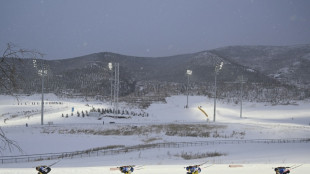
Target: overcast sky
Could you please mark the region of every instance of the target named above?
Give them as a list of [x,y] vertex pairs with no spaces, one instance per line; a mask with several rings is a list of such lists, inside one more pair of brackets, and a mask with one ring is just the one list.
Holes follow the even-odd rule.
[[46,54],[44,59],[56,59],[69,58],[99,52],[112,52],[129,55],[154,57],[196,52],[231,45],[283,45],[310,44],[310,0],[0,0],[0,50],[2,54],[7,42],[12,42],[21,48],[34,49]]

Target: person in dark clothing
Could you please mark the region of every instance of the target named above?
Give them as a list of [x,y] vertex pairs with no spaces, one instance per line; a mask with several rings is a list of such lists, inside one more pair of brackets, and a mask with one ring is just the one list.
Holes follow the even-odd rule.
[[200,169],[199,165],[194,165],[196,166],[188,166],[186,167],[187,173],[188,174],[197,174],[201,172],[201,167]]
[[289,167],[278,167],[274,169],[276,173],[277,174],[286,174],[290,173]]
[[40,166],[36,167],[36,169],[38,172],[38,174],[46,174],[50,172],[51,170],[51,168],[45,165]]
[[131,166],[123,166],[119,167],[120,171],[125,174],[131,174],[134,170],[135,169]]

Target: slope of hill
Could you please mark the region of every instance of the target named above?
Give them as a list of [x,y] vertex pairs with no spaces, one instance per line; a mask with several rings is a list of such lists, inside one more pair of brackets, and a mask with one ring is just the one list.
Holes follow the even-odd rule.
[[[69,95],[100,96],[106,98],[110,95],[111,81],[114,77],[113,72],[108,69],[108,62],[120,63],[120,96],[132,96],[139,97],[149,95],[165,96],[176,94],[186,94],[187,84],[187,79],[186,70],[189,69],[194,72],[190,77],[190,93],[207,95],[211,97],[214,92],[214,86],[215,66],[221,62],[225,63],[217,78],[219,98],[238,98],[240,88],[238,84],[238,77],[242,76],[248,81],[244,85],[244,99],[251,100],[275,102],[286,100],[285,102],[295,99],[302,99],[310,97],[309,88],[309,66],[310,45],[297,45],[295,46],[289,46],[276,47],[270,46],[235,46],[189,54],[155,58],[137,57],[129,56],[106,52],[93,54],[69,59],[44,61],[45,67],[48,71],[48,75],[45,79],[45,87],[47,92],[52,92],[59,95],[64,94]],[[17,68],[23,80],[20,85],[20,93],[32,93],[41,91],[41,79],[36,72],[38,69],[33,68],[32,60],[26,59]]]
[[277,79],[285,83],[297,85],[299,87],[305,87],[309,88],[310,82],[310,71],[308,67],[310,66],[310,45],[297,45],[293,46],[233,46],[221,48],[212,50],[212,52],[220,56],[225,57],[230,60],[236,62],[241,65],[249,67],[258,71],[266,75]]

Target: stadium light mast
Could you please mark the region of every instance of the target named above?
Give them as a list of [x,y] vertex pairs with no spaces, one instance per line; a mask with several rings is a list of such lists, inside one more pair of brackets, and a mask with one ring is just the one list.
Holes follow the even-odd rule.
[[120,86],[119,77],[119,63],[110,63],[112,62],[108,63],[108,67],[111,72],[111,102],[111,106],[113,106],[113,114],[118,114],[118,110],[119,94],[119,84]]
[[110,78],[111,84],[111,97],[110,98],[111,102],[111,106],[112,106],[113,100],[113,77],[112,79],[113,75],[113,66],[112,62],[109,62],[108,65],[108,67],[111,72],[110,76],[111,74]]
[[44,76],[48,76],[47,75],[48,72],[47,72],[45,64],[44,64],[42,60],[41,62],[40,69],[38,69],[37,60],[33,60],[33,64],[34,68],[36,68],[38,75],[41,76],[41,86],[42,90],[41,94],[42,92],[41,99],[41,125],[45,124],[44,123],[44,119],[43,121],[44,115]]
[[187,101],[186,108],[190,107],[189,106],[188,104],[189,90],[189,79],[192,74],[192,70],[187,70],[187,72],[186,73],[188,78],[187,79]]
[[219,63],[221,64],[215,66],[215,84],[214,99],[214,121],[213,119],[214,123],[216,119],[216,105],[217,91],[217,76],[220,71],[221,70],[223,66],[223,62]]
[[115,63],[114,69],[115,73],[114,86],[114,115],[115,113],[118,114],[118,110],[119,94],[119,83],[120,85],[119,80],[119,63]]

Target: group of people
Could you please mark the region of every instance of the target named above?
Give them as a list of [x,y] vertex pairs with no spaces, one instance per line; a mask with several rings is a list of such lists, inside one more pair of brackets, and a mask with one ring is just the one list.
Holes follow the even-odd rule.
[[[200,165],[192,165],[194,166],[189,166],[185,167],[185,168],[187,172],[186,174],[197,174],[201,172],[201,170]],[[36,167],[36,169],[38,172],[38,174],[48,174],[51,170],[51,168],[49,166],[43,165],[41,166]],[[122,167],[118,167],[118,168],[121,172],[122,173],[127,174],[131,174],[134,170],[134,166],[120,166]],[[277,174],[289,174],[290,172],[289,167],[278,167],[274,169],[276,173]]]
[[[197,174],[201,172],[201,170],[200,165],[195,165],[191,166],[187,166],[186,168],[187,174]],[[132,166],[120,166],[122,167],[118,167],[121,172],[122,173],[126,174],[130,174],[134,171],[134,167]]]

